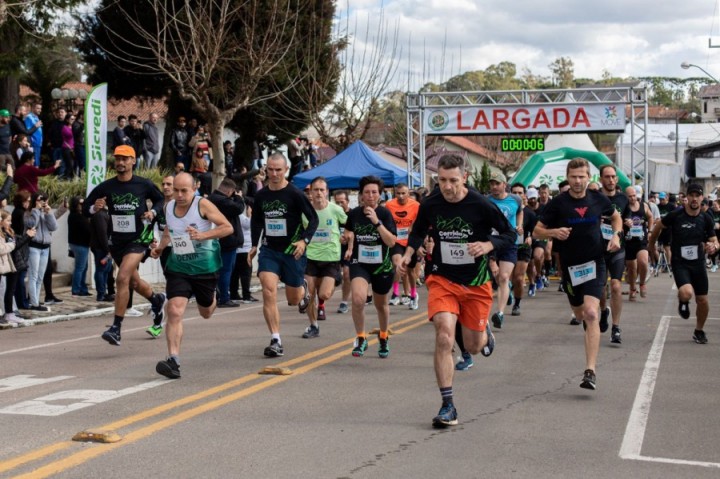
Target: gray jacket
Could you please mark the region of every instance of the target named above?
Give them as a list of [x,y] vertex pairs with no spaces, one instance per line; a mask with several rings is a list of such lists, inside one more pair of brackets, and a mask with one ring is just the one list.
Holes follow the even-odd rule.
[[160,149],[157,126],[146,121],[143,125],[145,136],[144,142],[145,150],[154,153],[158,153]]
[[35,244],[50,245],[52,242],[52,232],[56,230],[58,226],[55,216],[52,212],[45,214],[38,208],[34,208],[31,212],[30,216],[26,218],[26,228],[36,227],[36,234],[30,245]]

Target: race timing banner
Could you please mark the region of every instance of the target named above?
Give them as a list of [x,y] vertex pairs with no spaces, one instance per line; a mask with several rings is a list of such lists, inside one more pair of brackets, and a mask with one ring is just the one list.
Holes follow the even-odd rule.
[[599,131],[614,131],[623,132],[626,126],[625,109],[624,104],[551,104],[539,105],[493,105],[478,107],[457,107],[449,106],[425,108],[422,129],[425,135],[490,135],[546,133],[575,133]]
[[85,137],[87,181],[87,195],[105,179],[107,160],[106,161],[107,147],[107,83],[102,83],[93,88],[86,99],[85,108]]

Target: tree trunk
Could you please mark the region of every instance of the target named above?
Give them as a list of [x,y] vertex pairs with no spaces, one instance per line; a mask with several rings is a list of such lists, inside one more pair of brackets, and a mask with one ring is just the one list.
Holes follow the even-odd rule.
[[213,162],[212,181],[213,189],[217,188],[222,180],[226,177],[225,162],[225,156],[223,146],[223,135],[225,123],[222,119],[212,119],[208,121],[207,127],[212,141]]

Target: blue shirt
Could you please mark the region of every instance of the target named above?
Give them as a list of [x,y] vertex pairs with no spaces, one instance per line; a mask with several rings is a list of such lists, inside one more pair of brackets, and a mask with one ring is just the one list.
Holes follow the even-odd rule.
[[[33,147],[37,147],[42,145],[43,137],[43,131],[42,127],[40,127],[30,136],[29,141]],[[26,127],[29,131],[37,122],[41,120],[33,113],[28,113],[25,118],[24,121]]]

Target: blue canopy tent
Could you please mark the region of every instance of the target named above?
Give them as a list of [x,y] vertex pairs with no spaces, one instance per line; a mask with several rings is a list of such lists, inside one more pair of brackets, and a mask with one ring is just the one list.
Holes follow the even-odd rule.
[[[317,167],[294,176],[293,184],[302,189],[318,176],[325,177],[329,190],[340,189],[357,189],[359,181],[363,176],[374,175],[380,177],[386,186],[392,186],[398,183],[408,183],[407,171],[384,160],[361,141],[357,141],[348,148],[330,160]],[[415,172],[415,184],[419,184],[419,176]]]

